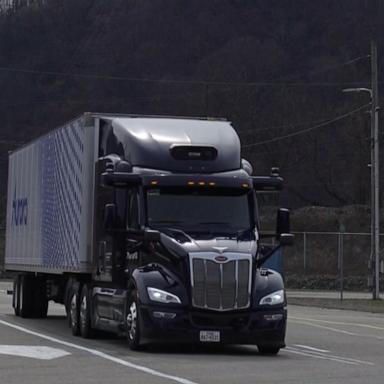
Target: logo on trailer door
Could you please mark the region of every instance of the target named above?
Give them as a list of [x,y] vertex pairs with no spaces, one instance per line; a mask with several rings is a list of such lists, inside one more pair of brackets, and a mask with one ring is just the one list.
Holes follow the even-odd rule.
[[25,198],[17,198],[16,188],[15,186],[14,197],[14,198],[12,202],[12,218],[11,225],[14,226],[26,226],[28,221],[28,200],[25,196]]

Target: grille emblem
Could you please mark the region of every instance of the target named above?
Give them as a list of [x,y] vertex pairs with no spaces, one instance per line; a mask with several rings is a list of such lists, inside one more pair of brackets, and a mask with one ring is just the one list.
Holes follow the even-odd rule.
[[221,263],[223,263],[227,261],[228,259],[227,257],[220,255],[221,256],[217,256],[214,258],[216,262]]

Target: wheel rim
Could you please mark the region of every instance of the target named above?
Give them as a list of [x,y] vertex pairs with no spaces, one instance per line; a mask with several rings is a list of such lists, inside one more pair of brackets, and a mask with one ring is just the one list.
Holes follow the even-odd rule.
[[71,322],[72,328],[75,328],[77,325],[77,299],[76,294],[73,294],[71,301],[71,306],[70,310],[71,316]]
[[133,302],[129,308],[129,312],[127,316],[127,321],[128,335],[130,339],[131,340],[135,339],[136,334],[137,330],[137,307],[135,302]]
[[19,299],[18,297],[19,303],[18,302],[19,310],[22,310],[23,306],[23,289],[22,280],[21,278],[20,286],[18,288],[19,292],[18,290],[18,295]]
[[81,305],[80,308],[80,315],[81,327],[84,328],[85,328],[86,324],[86,319],[87,303],[87,299],[85,295],[82,299]]
[[19,304],[19,289],[18,284],[19,286],[18,282],[15,283],[14,294],[14,306],[15,310],[18,310],[20,305]]

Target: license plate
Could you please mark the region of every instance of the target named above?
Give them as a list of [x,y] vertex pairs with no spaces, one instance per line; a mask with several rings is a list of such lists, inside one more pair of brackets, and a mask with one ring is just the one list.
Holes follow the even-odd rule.
[[220,332],[218,331],[200,331],[200,341],[203,342],[220,342]]

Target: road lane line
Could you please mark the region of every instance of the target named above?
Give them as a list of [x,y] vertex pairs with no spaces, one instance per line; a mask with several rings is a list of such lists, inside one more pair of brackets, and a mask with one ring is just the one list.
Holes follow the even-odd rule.
[[334,358],[334,359],[346,361],[365,365],[374,366],[375,364],[371,362],[357,359],[340,356],[327,354],[317,352],[313,351],[314,352],[304,351],[300,351],[300,349],[289,347],[292,350],[294,350],[307,353],[310,354],[315,357],[319,356],[324,357]]
[[291,353],[308,357],[310,357],[323,360],[328,360],[345,364],[352,365],[359,365],[358,363],[330,357],[326,356],[318,356],[313,354],[309,352],[301,351],[290,348],[292,347],[287,347],[283,350],[290,353]]
[[335,328],[321,325],[317,324],[313,324],[308,322],[302,321],[291,321],[292,323],[306,325],[317,328],[324,329],[339,333],[345,334],[351,336],[362,337],[367,338],[373,338],[379,340],[383,340],[384,338],[384,337],[373,335],[365,334],[361,334],[350,332],[348,331]]
[[103,352],[90,348],[84,347],[80,345],[68,342],[37,332],[28,329],[11,323],[0,319],[0,324],[20,331],[31,335],[36,336],[49,341],[86,352],[91,354],[127,367],[138,370],[145,373],[158,377],[170,380],[182,384],[197,384],[197,383],[184,378],[166,374],[156,370],[130,362],[124,360],[107,354]]
[[323,320],[311,318],[291,317],[288,318],[295,320],[300,320],[318,322],[326,324],[342,325],[351,326],[361,327],[371,329],[379,330],[383,330],[384,332],[384,327],[375,326],[371,325],[358,323],[342,322]]
[[298,344],[294,344],[294,346],[304,348],[302,349],[307,349],[313,351],[326,353],[331,351],[328,350],[320,349],[314,347]]

